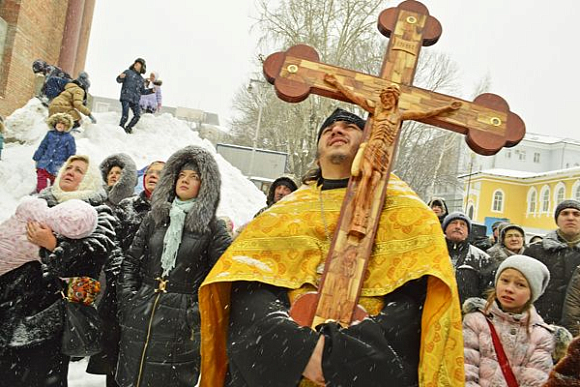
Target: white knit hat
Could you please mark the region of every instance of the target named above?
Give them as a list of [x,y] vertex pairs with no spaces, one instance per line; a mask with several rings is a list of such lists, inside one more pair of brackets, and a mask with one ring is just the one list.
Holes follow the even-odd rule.
[[495,280],[495,285],[497,286],[498,279],[503,271],[509,268],[515,269],[523,274],[527,281],[531,290],[531,300],[533,304],[544,292],[550,280],[550,273],[547,267],[543,263],[536,259],[523,255],[512,255],[504,260],[500,265],[496,273]]

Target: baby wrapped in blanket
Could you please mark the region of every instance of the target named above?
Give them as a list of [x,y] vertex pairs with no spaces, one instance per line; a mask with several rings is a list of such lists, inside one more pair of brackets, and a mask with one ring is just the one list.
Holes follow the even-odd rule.
[[89,204],[83,201],[75,199],[68,200],[53,207],[49,208],[45,200],[37,198],[30,198],[25,200],[17,206],[15,214],[0,224],[0,276],[28,262],[40,259],[38,246],[28,241],[27,237],[26,226],[29,221],[36,221],[49,227],[56,233],[71,239],[82,239],[92,234],[97,226],[97,211]]

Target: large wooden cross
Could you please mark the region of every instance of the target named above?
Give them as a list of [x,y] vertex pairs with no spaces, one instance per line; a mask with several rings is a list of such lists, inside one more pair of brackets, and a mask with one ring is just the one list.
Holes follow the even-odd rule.
[[[463,134],[471,149],[482,155],[493,155],[503,147],[511,147],[520,142],[525,133],[525,125],[518,115],[510,111],[507,102],[497,95],[487,93],[479,96],[472,102],[425,90],[412,85],[421,46],[430,46],[437,42],[442,32],[441,26],[424,5],[414,0],[407,0],[395,7],[384,10],[379,16],[378,27],[381,33],[389,38],[388,48],[379,77],[321,63],[315,49],[305,45],[296,45],[286,51],[272,54],[264,62],[263,69],[266,79],[275,86],[278,97],[287,102],[301,102],[312,93],[338,100],[356,103],[371,113],[365,127],[363,143],[368,149],[378,138],[383,147],[379,156],[360,149],[353,165],[353,172],[341,209],[341,213],[328,255],[318,292],[302,296],[293,304],[291,315],[302,325],[315,326],[330,319],[347,326],[355,319],[360,319],[364,314],[358,306],[358,299],[374,241],[381,209],[384,203],[389,175],[394,157],[402,119],[412,119]],[[381,127],[376,111],[382,111],[388,125]],[[388,94],[399,98],[393,105],[388,102]],[[369,174],[364,169],[365,159],[373,169]]]

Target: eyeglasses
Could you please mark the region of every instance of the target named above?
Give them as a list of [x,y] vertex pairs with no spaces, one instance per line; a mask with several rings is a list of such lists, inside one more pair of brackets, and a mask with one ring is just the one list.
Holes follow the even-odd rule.
[[506,233],[505,238],[511,238],[522,239],[523,237],[522,235],[516,234],[507,234]]

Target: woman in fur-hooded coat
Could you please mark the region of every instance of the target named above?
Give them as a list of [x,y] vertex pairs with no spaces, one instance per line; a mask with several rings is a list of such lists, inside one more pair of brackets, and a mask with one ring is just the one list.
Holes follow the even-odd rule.
[[[137,172],[136,164],[129,155],[122,153],[111,155],[104,159],[99,166],[108,196],[105,204],[109,205],[113,209],[124,199],[133,196],[138,177]],[[108,175],[113,167],[119,167],[121,170],[121,174],[118,180],[112,185],[108,185]]]
[[[200,357],[200,321],[197,290],[214,264],[231,242],[224,224],[216,219],[216,212],[219,201],[221,180],[218,166],[211,154],[201,147],[189,146],[174,153],[168,160],[163,173],[153,193],[151,211],[144,219],[122,264],[119,300],[121,332],[120,353],[117,370],[117,381],[120,386],[195,386],[199,375]],[[193,193],[185,195],[194,185]]]
[[61,301],[59,278],[84,277],[97,278],[105,261],[114,247],[114,229],[116,222],[109,207],[102,204],[106,197],[98,170],[87,157],[77,155],[68,159],[59,172],[53,186],[42,191],[39,196],[51,207],[71,199],[80,199],[92,205],[98,213],[98,226],[92,234],[82,239],[69,239],[54,233],[48,228],[29,224],[28,240],[40,246],[40,260],[29,262],[0,276],[0,384],[14,386],[43,386],[66,387],[69,357],[61,353],[61,340],[64,317],[60,307]]

